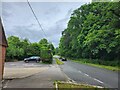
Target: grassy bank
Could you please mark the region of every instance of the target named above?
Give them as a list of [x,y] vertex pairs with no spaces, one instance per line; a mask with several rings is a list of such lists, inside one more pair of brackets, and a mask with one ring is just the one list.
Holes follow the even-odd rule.
[[[91,90],[89,89],[94,90],[98,90],[99,88],[95,86],[83,84],[77,84],[73,83],[61,82],[56,82],[55,85],[55,87],[57,83],[57,86],[58,90],[67,90],[65,89],[70,90]],[[101,88],[101,89],[102,90],[109,90],[105,88]]]
[[[98,61],[97,63],[97,59],[95,62],[95,60],[93,61],[85,59],[78,59],[80,60],[76,59],[71,61],[76,62],[81,64],[85,64],[97,67],[108,69],[114,71],[119,71],[120,69],[120,67],[118,66],[111,66],[110,67],[109,62],[108,65],[105,65],[101,63],[100,65]],[[109,61],[105,62],[107,63],[107,62]]]
[[55,58],[57,64],[60,65],[65,64],[57,58]]

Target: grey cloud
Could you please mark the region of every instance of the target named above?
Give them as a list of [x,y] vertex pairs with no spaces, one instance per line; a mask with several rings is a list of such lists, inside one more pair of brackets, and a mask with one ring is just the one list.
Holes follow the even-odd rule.
[[47,34],[49,39],[53,42],[55,46],[58,46],[61,35],[61,32],[67,27],[67,23],[69,19],[70,15],[71,17],[72,9],[70,9],[64,18],[56,22],[54,26],[53,26],[46,31],[48,31]]
[[[47,35],[47,39],[51,42],[56,46],[58,46],[61,35],[61,33],[66,27],[67,29],[67,24],[71,15],[72,12],[75,8],[79,6],[79,4],[77,3],[35,3],[31,2],[31,6],[32,6],[35,12],[35,13],[39,20],[44,30]],[[6,20],[8,20],[4,22],[5,27],[5,29],[7,36],[11,35],[15,35],[20,37],[23,38],[27,38],[32,42],[37,42],[41,39],[45,37],[42,31],[38,25],[38,24],[28,6],[27,3],[9,3],[9,5],[6,3],[4,6],[3,12],[4,20],[3,21],[6,19]],[[11,18],[6,18],[6,17],[10,17]]]
[[32,25],[30,26],[14,26],[13,31],[12,29],[12,34],[18,36],[22,38],[27,38],[32,42],[37,42],[42,38],[44,37],[42,32],[39,30],[35,30]]
[[55,27],[54,25],[53,27],[57,34],[58,33],[59,33],[65,29],[67,25],[67,21],[68,22],[72,12],[72,9],[70,9],[63,19],[60,20],[55,23]]
[[53,43],[55,47],[58,47],[60,37],[62,37],[58,34],[56,34],[52,36],[47,39],[51,40],[49,41]]
[[12,16],[13,14],[11,10],[9,9],[13,8],[10,4],[6,2],[7,3],[3,2],[5,3],[2,3],[2,16],[6,18]]
[[48,16],[51,16],[48,14],[58,14],[59,11],[59,14],[61,10],[59,10],[61,9],[56,6],[50,8],[46,11],[45,12],[44,14]]

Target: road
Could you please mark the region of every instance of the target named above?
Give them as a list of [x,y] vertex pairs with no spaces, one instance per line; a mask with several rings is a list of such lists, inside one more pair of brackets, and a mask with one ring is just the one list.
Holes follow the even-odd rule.
[[[5,64],[5,68],[7,68],[9,72],[10,72],[12,73],[7,73],[7,71],[5,71],[5,75],[3,76],[7,76],[3,78],[6,79],[6,78],[8,79],[4,81],[3,88],[54,88],[54,85],[53,84],[55,80],[65,81],[69,80],[68,79],[64,73],[63,73],[59,67],[55,62],[55,59],[53,63],[54,64],[45,64],[33,62],[29,63],[24,63],[23,61],[17,62],[9,62]],[[8,76],[12,78],[13,79],[8,78],[10,79],[7,78]],[[15,76],[15,78],[12,77],[13,76]],[[22,73],[23,72],[25,73]]]
[[[53,60],[53,64],[45,64],[32,62],[30,63],[24,63],[23,61],[17,62],[9,62],[5,64],[5,70],[4,79],[8,77],[13,78],[10,80],[8,80],[5,82],[3,87],[6,88],[54,88],[53,82],[56,80],[65,81],[71,80],[75,82],[80,83],[94,85],[110,88],[118,88],[118,74],[119,73],[108,70],[95,67],[87,65],[76,63],[69,60],[68,61],[64,61],[64,64],[58,66],[55,62],[55,60]],[[14,78],[11,77],[14,76]]]
[[94,85],[105,87],[110,88],[118,88],[118,72],[116,72],[104,69],[99,68],[92,66],[81,64],[74,62],[73,62],[69,60],[65,62],[64,61],[64,65],[60,65],[60,69],[61,68],[64,73],[65,71],[65,73],[69,78],[78,83],[82,83]]

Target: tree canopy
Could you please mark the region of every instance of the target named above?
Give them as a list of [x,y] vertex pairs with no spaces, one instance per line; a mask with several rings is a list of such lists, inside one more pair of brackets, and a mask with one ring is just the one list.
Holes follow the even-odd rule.
[[54,54],[54,48],[53,44],[48,42],[48,40],[44,38],[45,39],[42,39],[37,43],[38,42],[32,43],[27,39],[20,39],[19,37],[13,36],[11,36],[7,38],[8,44],[7,53],[6,57],[7,55],[7,61],[14,60],[14,59],[21,60],[26,57],[35,56],[33,55],[38,56],[40,56],[40,52],[42,47],[47,47],[48,49],[52,49],[51,50]]
[[60,53],[62,56],[74,58],[87,58],[96,59],[109,60],[120,59],[120,19],[120,2],[92,2],[94,3],[82,5],[81,7],[75,10],[74,11],[71,16],[66,29],[62,32],[62,35],[59,46],[60,50]]

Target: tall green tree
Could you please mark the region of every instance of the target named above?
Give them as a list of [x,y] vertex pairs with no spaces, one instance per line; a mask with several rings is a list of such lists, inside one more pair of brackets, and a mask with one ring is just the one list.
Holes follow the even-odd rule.
[[118,40],[120,33],[120,2],[94,2],[90,4],[86,4],[75,10],[74,11],[71,16],[67,27],[62,33],[62,35],[59,46],[60,50],[60,54],[63,56],[75,58],[91,58],[96,59],[109,60],[120,59],[119,55],[120,51],[120,46],[119,44],[120,40]]
[[19,59],[17,58],[21,59],[20,56],[21,58],[24,54],[24,50],[25,49],[21,48],[21,44],[23,43],[21,43],[19,38],[15,36],[10,36],[12,37],[8,37],[8,45],[9,47],[7,49],[7,58],[10,59]]
[[40,56],[40,52],[42,47],[47,47],[45,48],[51,49],[52,53],[54,53],[54,48],[53,44],[48,43],[47,39],[43,38],[45,39],[41,39],[38,43],[32,43],[27,39],[20,39],[19,37],[13,36],[11,36],[7,38],[8,42],[8,46],[9,46],[7,49],[7,56],[6,54],[8,62],[10,60],[18,59],[16,60],[22,60],[27,57],[34,56]]

